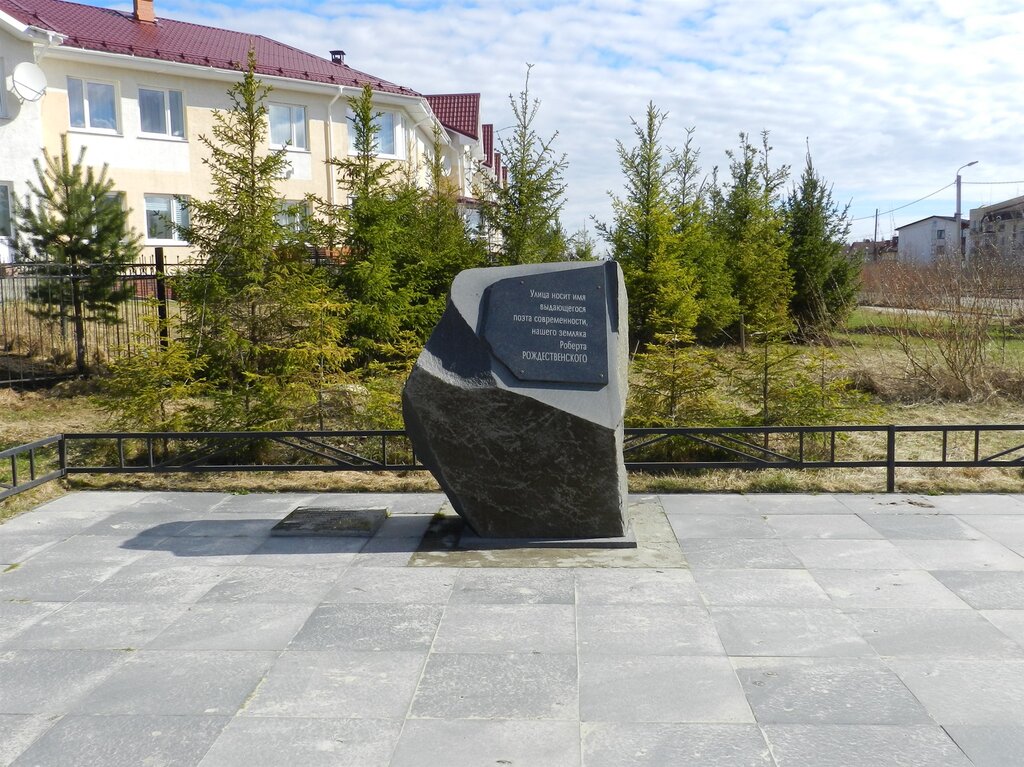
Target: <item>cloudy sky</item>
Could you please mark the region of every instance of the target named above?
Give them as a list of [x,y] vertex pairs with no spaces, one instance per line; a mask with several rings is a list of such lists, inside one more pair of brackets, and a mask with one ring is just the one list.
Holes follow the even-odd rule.
[[[1024,86],[1024,2],[1020,0],[593,0],[417,0],[312,2],[293,0],[156,0],[156,15],[262,34],[326,57],[330,49],[345,49],[349,65],[426,93],[481,92],[483,119],[499,129],[513,122],[508,96],[521,90],[527,62],[533,64],[530,92],[542,101],[537,122],[543,136],[558,132],[555,147],[568,156],[568,194],[562,222],[570,233],[610,216],[609,191],[621,188],[615,140],[631,142],[630,116],[641,117],[649,100],[670,114],[663,136],[668,145],[682,144],[687,127],[694,127],[704,170],[727,165],[725,150],[738,146],[738,134],[769,130],[775,163],[792,165],[794,181],[803,165],[806,141],[820,173],[833,184],[836,200],[851,203],[854,239],[871,237],[877,208],[880,236],[890,236],[894,228],[933,214],[954,215],[956,168],[976,159],[978,164],[963,171],[963,210],[1024,194]],[[125,8],[125,2],[95,3]]]

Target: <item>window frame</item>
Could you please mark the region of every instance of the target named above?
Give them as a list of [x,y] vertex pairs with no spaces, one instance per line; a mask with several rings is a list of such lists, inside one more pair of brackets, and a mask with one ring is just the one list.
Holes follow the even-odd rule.
[[[177,195],[170,193],[144,193],[145,244],[156,246],[186,246],[190,244],[180,236],[180,228],[189,226],[188,209],[182,201],[190,198],[186,195]],[[151,236],[150,225],[150,200],[168,200],[170,212],[169,221],[165,222],[170,228],[171,238],[163,238]],[[167,217],[166,210],[161,210],[159,214]]]
[[[377,126],[376,141],[377,149],[374,156],[386,159],[399,160],[407,160],[407,154],[405,120],[403,113],[396,109],[375,109],[373,115],[373,124]],[[381,137],[384,133],[385,127],[382,123],[385,115],[391,117],[392,143],[394,153],[383,151]],[[349,155],[353,156],[357,153],[354,141],[353,127],[354,117],[354,112],[350,106],[346,113],[349,136]]]
[[280,199],[277,203],[277,211],[275,215],[275,221],[281,226],[295,233],[304,231],[310,214],[309,205],[305,200]]
[[14,195],[13,186],[13,182],[5,180],[0,180],[0,198],[3,198],[6,209],[6,215],[0,207],[0,240],[13,240],[14,236],[14,220],[13,201]]
[[[180,89],[156,87],[145,85],[139,85],[137,99],[139,111],[139,128],[140,136],[147,138],[158,138],[176,141],[187,141],[186,111],[185,107],[184,92]],[[142,107],[142,91],[161,93],[163,101],[163,116],[165,128],[164,132],[147,131],[144,126]],[[171,103],[171,93],[177,94],[179,99],[181,136],[173,134],[173,119]]]
[[[269,144],[271,148],[305,152],[309,151],[308,111],[305,105],[280,102],[270,102],[267,106],[267,115],[269,126]],[[283,143],[274,141],[274,122],[272,116],[274,109],[289,109],[289,117],[290,139]],[[302,144],[297,141],[296,125],[299,124],[295,119],[296,110],[301,110]]]
[[[69,127],[71,131],[98,133],[109,135],[120,135],[122,122],[120,111],[120,101],[118,83],[114,81],[69,76],[67,78],[67,92],[69,108]],[[112,92],[114,127],[110,128],[93,125],[88,92],[88,85],[109,87]],[[81,83],[81,91],[82,101],[80,106],[82,112],[84,125],[74,125],[73,120],[73,111],[71,87],[72,80]]]

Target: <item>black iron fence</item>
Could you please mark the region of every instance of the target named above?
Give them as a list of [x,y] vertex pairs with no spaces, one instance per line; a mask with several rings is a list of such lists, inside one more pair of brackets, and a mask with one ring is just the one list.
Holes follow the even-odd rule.
[[[75,324],[73,320],[73,307],[59,305],[62,298],[70,294],[71,281],[82,276],[72,274],[69,268],[53,264],[16,263],[0,265],[0,386],[39,385],[74,376],[77,372]],[[139,348],[159,343],[158,318],[173,310],[173,297],[165,290],[163,267],[155,263],[127,263],[119,268],[118,287],[129,287],[133,297],[117,306],[116,322],[90,322],[87,313],[84,324],[84,345],[89,365],[134,354]],[[44,307],[57,318],[45,318]]]
[[[885,491],[896,491],[896,470],[915,468],[981,468],[1024,469],[1024,425],[704,427],[625,429],[624,458],[630,472],[662,472],[723,469],[885,469]],[[0,500],[54,479],[81,474],[197,473],[220,472],[370,471],[401,472],[423,469],[404,430],[369,431],[98,433],[63,434],[0,452]]]

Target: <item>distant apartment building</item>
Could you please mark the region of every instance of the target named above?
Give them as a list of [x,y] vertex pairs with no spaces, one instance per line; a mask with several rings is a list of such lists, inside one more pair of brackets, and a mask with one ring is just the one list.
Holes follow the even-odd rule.
[[12,233],[11,198],[23,198],[36,175],[32,161],[59,152],[61,134],[66,134],[73,156],[84,146],[88,165],[105,165],[130,214],[130,224],[143,235],[145,256],[156,247],[165,247],[171,264],[189,250],[178,229],[188,214],[180,199],[210,194],[210,173],[202,161],[208,152],[197,137],[212,134],[214,111],[230,107],[225,91],[240,79],[250,48],[256,52],[258,76],[273,89],[269,97],[269,147],[286,150],[289,170],[278,186],[284,209],[312,194],[339,206],[348,203],[347,191],[338,187],[335,167],[326,160],[350,153],[349,103],[367,83],[373,88],[381,158],[412,164],[425,183],[425,161],[433,147],[435,126],[440,129],[444,166],[470,211],[483,174],[502,179],[500,160],[493,151],[493,126],[481,125],[479,93],[428,96],[350,67],[339,49],[325,59],[261,36],[158,18],[152,0],[135,0],[132,13],[54,0],[0,0],[0,262],[10,260]]
[[1020,259],[1024,253],[1024,195],[1004,201],[970,210],[970,232],[968,254],[970,258],[995,259]]
[[[931,216],[897,228],[898,237],[897,256],[901,262],[926,264],[934,262],[948,256],[953,256],[959,253],[960,242],[956,230],[956,220],[950,216]],[[967,222],[961,221],[961,229],[966,228]]]

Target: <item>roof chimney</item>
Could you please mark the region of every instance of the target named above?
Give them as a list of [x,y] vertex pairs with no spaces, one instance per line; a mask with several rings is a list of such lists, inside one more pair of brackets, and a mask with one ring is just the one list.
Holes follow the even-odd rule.
[[345,50],[330,50],[331,59],[332,63],[336,64],[343,65],[345,61]]
[[134,0],[134,15],[137,21],[148,23],[155,23],[155,17],[154,4],[153,0]]

